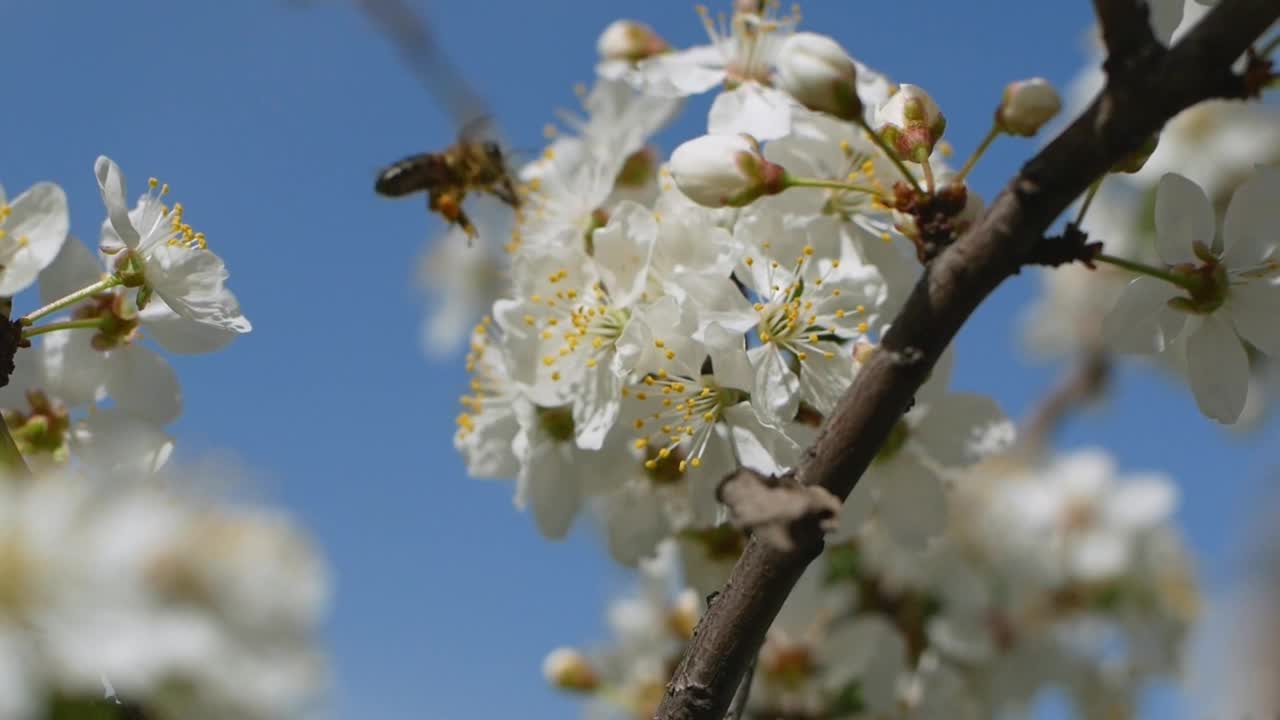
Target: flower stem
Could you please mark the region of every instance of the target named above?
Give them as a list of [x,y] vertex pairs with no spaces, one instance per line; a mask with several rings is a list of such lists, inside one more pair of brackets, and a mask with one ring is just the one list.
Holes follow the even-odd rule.
[[927,157],[922,160],[921,164],[926,182],[926,187],[930,195],[934,194],[936,189],[935,180],[931,165]]
[[884,153],[918,194],[923,194],[923,190],[914,176],[906,167],[897,154],[868,124],[865,119],[860,117],[856,122],[868,135],[873,143]]
[[1080,209],[1075,219],[1073,224],[1079,227],[1085,217],[1088,210],[1106,175],[1103,175],[1094,181],[1088,189]]
[[962,182],[994,141],[1001,133],[999,126],[993,123],[986,135],[974,152],[968,159],[964,165],[954,178],[957,183]]
[[23,337],[28,338],[54,331],[84,328],[99,328],[103,325],[101,318],[92,318],[88,319],[72,320],[49,323],[36,327],[27,327],[23,329]]
[[847,183],[841,181],[816,178],[810,178],[787,176],[785,182],[787,187],[800,187],[821,188],[878,195],[880,191],[874,188]]
[[96,283],[81,289],[28,314],[21,319],[24,325],[30,325],[40,318],[77,303],[96,294],[122,284],[121,279],[113,274]]
[[1099,253],[1094,259],[1097,262],[1101,262],[1125,269],[1135,273],[1145,275],[1166,281],[1190,291],[1199,290],[1199,285],[1193,278],[1173,273],[1161,268],[1157,268],[1138,262],[1103,253]]

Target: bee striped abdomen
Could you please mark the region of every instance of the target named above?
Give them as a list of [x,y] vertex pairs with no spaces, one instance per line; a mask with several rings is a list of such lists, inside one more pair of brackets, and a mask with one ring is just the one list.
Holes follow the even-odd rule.
[[439,154],[423,153],[409,156],[385,168],[379,175],[375,183],[375,193],[390,197],[399,197],[422,191],[426,191],[443,183],[452,183],[452,172],[447,162]]

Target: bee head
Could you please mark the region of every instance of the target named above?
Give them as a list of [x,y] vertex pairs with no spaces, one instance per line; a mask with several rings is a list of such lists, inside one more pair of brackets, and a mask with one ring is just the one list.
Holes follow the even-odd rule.
[[503,158],[501,149],[497,142],[488,141],[488,142],[483,143],[483,149],[487,157],[491,161],[497,163],[501,163]]

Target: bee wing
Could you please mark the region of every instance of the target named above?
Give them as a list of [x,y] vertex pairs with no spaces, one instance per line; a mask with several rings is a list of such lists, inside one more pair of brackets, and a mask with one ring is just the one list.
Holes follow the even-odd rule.
[[485,104],[457,69],[441,51],[425,19],[404,0],[354,0],[356,4],[381,32],[393,40],[403,60],[427,89],[453,118],[456,127],[467,128],[477,123],[482,127],[488,124],[489,113]]

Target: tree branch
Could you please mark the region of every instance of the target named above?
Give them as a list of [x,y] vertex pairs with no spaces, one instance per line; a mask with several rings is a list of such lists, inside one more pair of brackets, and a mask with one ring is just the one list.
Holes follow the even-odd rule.
[[1110,376],[1110,362],[1105,352],[1091,347],[1082,354],[1077,364],[1034,409],[1020,437],[1021,444],[1029,452],[1038,453],[1047,445],[1052,434],[1071,411],[1094,399],[1104,390]]
[[[1280,0],[1222,0],[1173,50],[1134,56],[1131,72],[1112,74],[1101,94],[1075,122],[1022,168],[995,200],[979,224],[939,255],[926,269],[881,344],[831,414],[796,472],[801,483],[823,486],[841,499],[846,498],[907,407],[943,350],[980,302],[1029,258],[1052,222],[1096,179],[1161,128],[1166,121],[1185,108],[1211,97],[1244,98],[1246,85],[1229,67],[1280,15]],[[779,609],[808,564],[822,552],[824,538],[816,518],[797,527],[792,548],[783,550],[752,537],[726,585],[701,621],[656,713],[657,720],[718,720],[723,717],[740,682]]]
[[1162,47],[1156,40],[1150,23],[1149,8],[1146,0],[1093,0],[1102,38],[1107,51],[1107,58],[1103,66],[1109,76],[1124,74],[1142,55],[1161,51]]

